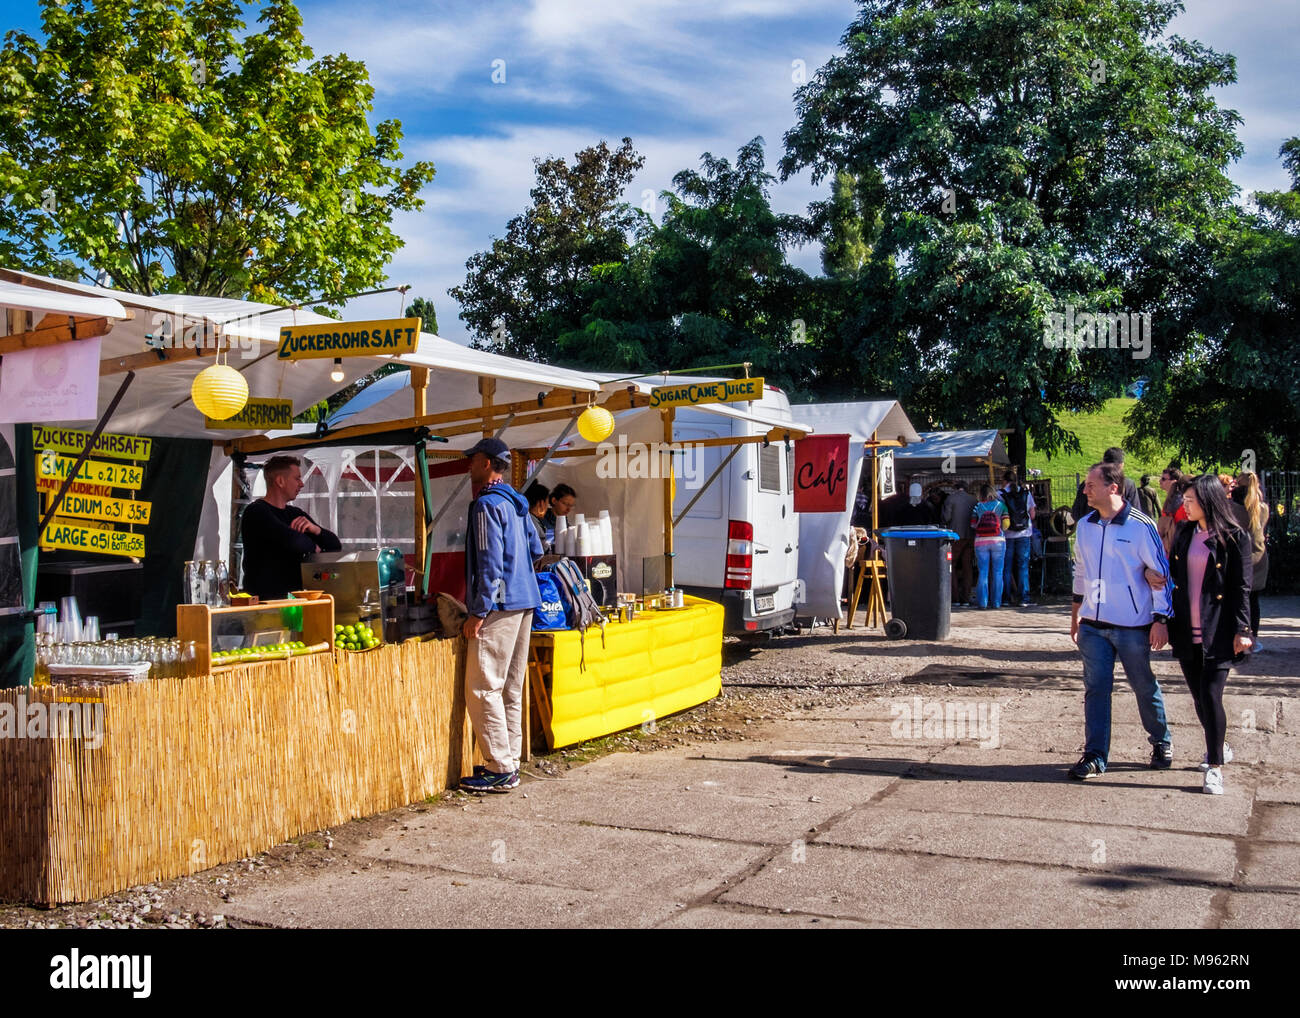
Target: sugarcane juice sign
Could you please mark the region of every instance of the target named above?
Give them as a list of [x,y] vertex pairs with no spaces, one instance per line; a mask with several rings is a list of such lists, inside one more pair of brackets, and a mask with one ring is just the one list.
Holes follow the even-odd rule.
[[251,398],[241,411],[228,419],[220,420],[205,418],[206,429],[239,430],[284,430],[291,429],[293,425],[292,401],[287,399]]
[[653,388],[650,393],[650,408],[658,408],[703,405],[717,403],[759,400],[763,399],[765,379],[761,377],[663,386]]
[[[94,456],[83,463],[57,508],[57,514],[39,537],[40,548],[140,557],[145,555],[145,535],[116,528],[112,525],[147,526],[152,517],[152,502],[114,495],[116,490],[141,488],[145,466],[136,462],[120,462],[116,460],[147,460],[152,452],[152,440],[138,436],[102,433],[89,448]],[[91,432],[38,426],[33,431],[33,444],[38,451],[36,459],[36,486],[43,495],[46,512],[92,437]]]
[[284,360],[392,355],[415,352],[422,322],[418,317],[401,319],[360,322],[333,322],[280,328],[278,358]]

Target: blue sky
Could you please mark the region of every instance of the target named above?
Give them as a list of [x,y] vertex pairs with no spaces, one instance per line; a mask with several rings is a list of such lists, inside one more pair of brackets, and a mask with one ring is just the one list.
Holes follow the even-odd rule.
[[[852,0],[458,0],[452,2],[300,0],[306,37],[318,56],[341,52],[366,63],[376,90],[373,122],[394,117],[403,123],[405,160],[428,159],[438,168],[421,212],[398,216],[394,226],[406,243],[390,265],[390,283],[412,283],[413,292],[435,300],[442,335],[459,341],[469,339],[446,289],[463,281],[465,260],[504,232],[506,221],[526,207],[535,157],[568,156],[604,137],[613,145],[628,134],[647,162],[625,197],[633,203],[668,187],[678,169],[697,166],[702,152],[734,158],[737,147],[756,135],[766,139],[769,169],[780,157],[782,135],[794,124],[795,61],[802,61],[808,77],[835,52],[858,7]],[[1300,133],[1296,41],[1300,36],[1300,5],[1293,0],[1187,0],[1171,31],[1237,56],[1238,83],[1216,97],[1245,118],[1238,133],[1247,151],[1229,172],[1244,193],[1288,186],[1276,153],[1284,138]],[[803,175],[774,187],[773,204],[779,211],[800,212],[823,193]],[[40,28],[37,4],[4,0],[5,27]],[[345,311],[348,318],[393,315],[398,298],[384,296],[354,301]],[[819,251],[807,248],[790,252],[793,263],[817,272]],[[494,61],[504,61],[504,82],[493,82]]]

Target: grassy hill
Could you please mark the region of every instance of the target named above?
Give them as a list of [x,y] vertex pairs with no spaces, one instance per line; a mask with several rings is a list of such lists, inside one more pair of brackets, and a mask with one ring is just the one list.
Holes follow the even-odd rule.
[[[1059,453],[1051,459],[1033,449],[1033,436],[1031,431],[1027,467],[1041,469],[1044,476],[1053,477],[1073,476],[1076,472],[1081,475],[1093,464],[1100,460],[1105,449],[1114,445],[1123,446],[1127,430],[1122,418],[1138,400],[1128,398],[1115,398],[1107,401],[1102,410],[1092,414],[1065,413],[1061,415],[1062,427],[1077,434],[1082,447],[1081,454]],[[1170,447],[1159,451],[1159,455],[1142,457],[1129,453],[1126,458],[1125,472],[1138,481],[1143,473],[1159,474],[1176,454],[1176,450]]]

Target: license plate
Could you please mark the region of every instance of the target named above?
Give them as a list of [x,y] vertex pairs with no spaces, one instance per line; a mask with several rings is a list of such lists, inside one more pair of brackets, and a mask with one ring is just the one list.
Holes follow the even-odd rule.
[[760,596],[755,596],[754,601],[755,610],[759,612],[774,610],[774,595],[762,595]]

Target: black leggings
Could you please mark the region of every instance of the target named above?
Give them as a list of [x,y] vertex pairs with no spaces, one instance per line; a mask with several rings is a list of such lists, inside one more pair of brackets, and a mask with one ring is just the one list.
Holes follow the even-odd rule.
[[1260,591],[1251,591],[1249,597],[1252,636],[1257,638],[1261,619],[1259,597],[1260,599]]
[[1226,717],[1222,699],[1231,662],[1226,660],[1205,660],[1202,646],[1198,644],[1193,646],[1188,656],[1179,658],[1179,663],[1192,696],[1197,715],[1204,730],[1206,741],[1206,758],[1211,766],[1221,766],[1223,762],[1223,746],[1226,733]]

